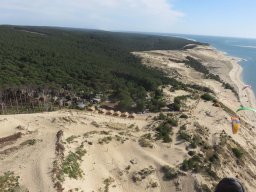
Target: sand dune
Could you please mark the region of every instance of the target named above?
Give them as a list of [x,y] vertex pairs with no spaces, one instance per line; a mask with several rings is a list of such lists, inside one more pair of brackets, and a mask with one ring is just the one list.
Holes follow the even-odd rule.
[[[7,138],[0,142],[0,176],[9,171],[20,177],[18,185],[31,191],[79,191],[90,192],[94,191],[129,192],[145,191],[160,192],[175,191],[192,192],[207,187],[212,190],[219,179],[226,176],[237,177],[241,180],[249,191],[255,191],[256,187],[255,175],[256,171],[255,151],[256,145],[255,137],[256,133],[253,124],[255,120],[255,115],[247,112],[242,112],[241,117],[244,123],[238,135],[233,135],[230,126],[230,114],[222,108],[213,106],[212,102],[206,102],[198,97],[187,99],[185,112],[178,112],[164,113],[170,118],[178,119],[178,125],[172,127],[171,142],[165,143],[155,138],[157,126],[161,124],[162,120],[153,120],[159,114],[142,114],[133,119],[103,115],[92,112],[69,110],[64,110],[48,113],[13,115],[6,115],[0,116],[0,138]],[[241,68],[235,59],[230,57],[209,47],[200,46],[190,50],[178,51],[155,51],[134,53],[142,58],[145,64],[168,71],[169,75],[178,78],[185,83],[196,83],[210,88],[215,91],[217,99],[234,112],[241,104],[255,104],[255,99],[253,94],[250,90],[242,91],[243,83],[240,79],[241,73]],[[236,97],[232,91],[223,88],[222,84],[214,80],[203,78],[203,74],[185,66],[182,62],[176,62],[184,60],[186,56],[192,56],[203,62],[207,67],[211,68],[213,73],[219,74],[222,79],[236,86],[241,100]],[[208,171],[182,170],[181,167],[184,161],[190,159],[194,153],[199,157],[206,159],[215,151],[219,153],[217,163],[204,162],[209,167],[202,169]],[[172,103],[175,97],[185,95],[190,95],[190,92],[179,90],[171,93],[169,85],[163,89],[165,97],[167,103]],[[197,138],[201,144],[197,143],[195,147],[191,147],[191,141],[179,138],[182,130],[193,138]],[[244,155],[242,159],[237,159],[231,149],[236,147],[243,149]],[[178,174],[171,179],[166,179],[163,169],[166,165],[174,174]],[[186,119],[179,118],[182,114],[186,114]]]

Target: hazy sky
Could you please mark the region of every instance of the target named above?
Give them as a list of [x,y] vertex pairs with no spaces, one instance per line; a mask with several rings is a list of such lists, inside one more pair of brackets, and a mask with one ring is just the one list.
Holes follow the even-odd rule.
[[209,35],[247,37],[252,37],[256,38],[256,27],[254,19],[256,19],[256,0],[0,0],[0,24],[34,25],[47,26],[57,26],[99,29],[121,31],[161,32],[170,33],[200,34]]

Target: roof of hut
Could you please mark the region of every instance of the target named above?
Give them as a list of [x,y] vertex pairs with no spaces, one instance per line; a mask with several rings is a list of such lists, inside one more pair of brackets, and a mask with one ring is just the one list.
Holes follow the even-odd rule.
[[118,116],[122,115],[121,114],[121,112],[119,111],[115,111],[113,115]]

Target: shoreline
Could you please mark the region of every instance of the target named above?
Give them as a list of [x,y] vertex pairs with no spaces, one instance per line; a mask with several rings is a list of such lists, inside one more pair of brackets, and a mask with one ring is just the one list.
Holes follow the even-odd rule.
[[[217,52],[221,53],[230,60],[230,61],[232,68],[229,73],[228,75],[233,83],[237,86],[238,89],[239,101],[241,104],[241,105],[250,107],[255,108],[256,108],[256,93],[252,90],[254,89],[247,89],[244,91],[242,90],[246,84],[243,80],[242,74],[243,76],[243,68],[240,63],[241,62],[245,60],[245,59],[238,57],[230,55],[226,52],[222,51],[211,45],[207,46],[209,47]],[[245,94],[244,94],[245,92],[248,98],[248,102],[246,102]],[[249,101],[249,106],[248,104]]]
[[[229,76],[234,84],[236,85],[238,89],[239,101],[242,106],[256,108],[256,98],[253,89],[249,89],[243,90],[243,88],[246,84],[243,81],[242,76],[243,70],[242,66],[238,63],[240,61],[233,61],[235,62],[231,62],[232,66],[232,68],[229,74]],[[255,121],[256,123],[256,114],[252,112],[249,112],[243,111],[238,113],[239,117],[241,113],[241,116],[244,118],[249,122],[253,125]]]
[[239,92],[238,91],[240,101],[242,105],[247,106],[248,106],[248,104],[245,99],[244,93],[246,93],[246,94],[248,98],[249,103],[249,107],[251,107],[255,108],[256,105],[254,104],[256,103],[255,94],[252,89],[247,89],[244,91],[242,90],[245,85],[246,85],[243,81],[242,77],[243,69],[241,65],[237,62],[232,62],[232,68],[229,74],[230,77],[233,82],[237,87]]

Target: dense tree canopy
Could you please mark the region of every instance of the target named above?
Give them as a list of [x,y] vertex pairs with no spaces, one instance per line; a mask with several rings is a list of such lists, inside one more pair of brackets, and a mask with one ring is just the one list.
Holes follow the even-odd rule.
[[138,102],[140,108],[144,108],[144,99],[146,95],[146,91],[156,91],[158,86],[169,81],[159,70],[148,68],[142,65],[139,59],[134,56],[131,52],[136,51],[157,50],[156,49],[166,50],[181,49],[186,45],[193,42],[184,39],[140,34],[111,32],[91,30],[83,30],[63,28],[35,27],[0,26],[0,87],[5,87],[26,85],[35,86],[61,88],[71,89],[75,91],[109,93],[107,94],[122,101],[124,109],[128,107],[134,102]]

